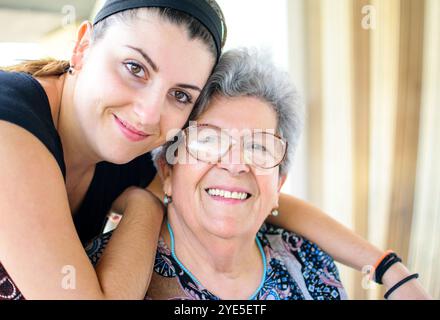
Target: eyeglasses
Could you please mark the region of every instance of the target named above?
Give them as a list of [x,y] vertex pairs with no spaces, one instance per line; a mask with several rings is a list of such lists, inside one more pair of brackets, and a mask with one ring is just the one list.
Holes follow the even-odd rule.
[[243,152],[243,156],[245,163],[264,169],[270,169],[276,167],[284,160],[287,150],[287,142],[280,137],[274,134],[266,132],[253,130],[250,134],[241,135],[240,142],[236,140],[223,129],[212,125],[201,124],[188,127],[183,132],[185,139],[186,151],[193,157],[200,161],[213,164],[220,162],[237,142],[241,143],[241,149]]

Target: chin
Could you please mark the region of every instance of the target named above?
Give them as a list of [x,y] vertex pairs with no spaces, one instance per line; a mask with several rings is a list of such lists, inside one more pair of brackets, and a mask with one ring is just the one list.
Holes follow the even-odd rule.
[[122,148],[118,148],[120,149],[112,150],[112,152],[107,152],[110,150],[106,150],[108,151],[102,155],[104,155],[103,159],[107,162],[118,165],[122,165],[126,164],[130,162],[141,155],[143,154],[136,154],[122,151]]
[[218,237],[226,240],[242,236],[246,232],[245,227],[243,223],[237,219],[225,218],[213,221],[210,221],[209,224],[208,231],[212,234]]

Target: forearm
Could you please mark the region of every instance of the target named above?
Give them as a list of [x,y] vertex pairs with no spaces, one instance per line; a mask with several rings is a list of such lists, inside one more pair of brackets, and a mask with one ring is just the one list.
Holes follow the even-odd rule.
[[337,261],[361,271],[364,266],[373,265],[382,256],[383,251],[373,245],[320,210],[307,203],[289,195],[281,194],[279,203],[280,205],[280,215],[276,217],[270,216],[269,222],[294,232],[314,242],[333,257]]
[[151,278],[159,233],[163,217],[160,206],[152,205],[151,201],[146,201],[140,196],[137,201],[131,201],[127,206],[123,213],[123,217],[117,228],[114,232],[96,268],[96,270],[103,291],[107,299],[143,299],[146,293]]
[[[382,256],[384,252],[347,228],[320,210],[305,202],[288,195],[282,194],[280,197],[280,215],[276,217],[270,217],[269,222],[287,229],[307,238],[319,246],[336,260],[359,271],[365,266],[373,267]],[[430,297],[423,288],[419,280],[411,280],[399,288],[390,295],[389,299],[429,299]],[[401,280],[411,274],[405,266],[401,263],[397,263],[387,270],[382,279],[385,289],[388,290]]]

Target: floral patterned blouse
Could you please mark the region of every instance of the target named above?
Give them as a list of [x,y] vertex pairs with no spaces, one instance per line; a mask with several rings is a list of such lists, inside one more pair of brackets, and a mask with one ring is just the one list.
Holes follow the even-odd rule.
[[[346,293],[340,280],[337,268],[332,258],[315,244],[293,233],[269,224],[264,224],[257,235],[266,259],[266,273],[264,279],[258,291],[252,298],[256,300],[336,300],[347,299]],[[161,238],[158,243],[153,276],[145,299],[176,300],[221,300],[217,296],[210,292],[187,272],[184,266],[175,258],[170,249]],[[92,262],[96,264],[111,236],[111,232],[96,238],[87,246],[86,250]]]

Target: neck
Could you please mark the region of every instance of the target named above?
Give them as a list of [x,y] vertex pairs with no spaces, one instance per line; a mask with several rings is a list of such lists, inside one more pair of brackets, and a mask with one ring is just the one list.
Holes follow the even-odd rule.
[[[174,235],[175,254],[179,260],[204,287],[213,293],[223,298],[238,299],[247,299],[253,294],[262,280],[264,266],[262,261],[262,257],[254,236],[242,238],[224,239],[217,237],[202,230],[196,230],[188,227],[178,214],[173,214],[171,209],[168,216],[171,228]],[[166,243],[170,245],[171,239],[166,224],[165,224],[162,230],[162,235]],[[250,270],[249,266],[254,266]]]
[[55,124],[63,146],[64,158],[66,166],[67,176],[81,176],[93,169],[97,163],[101,161],[91,150],[85,142],[87,141],[83,133],[83,129],[80,127],[79,122],[75,114],[75,109],[73,103],[73,95],[75,88],[75,79],[66,75],[62,75],[62,93],[60,98],[58,112]]

